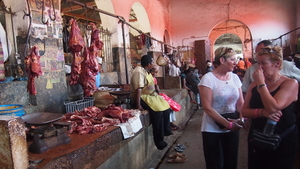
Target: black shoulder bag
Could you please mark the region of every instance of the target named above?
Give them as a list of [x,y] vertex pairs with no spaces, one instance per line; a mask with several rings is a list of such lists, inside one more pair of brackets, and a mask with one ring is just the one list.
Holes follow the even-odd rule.
[[280,135],[276,134],[270,135],[263,134],[262,132],[255,130],[254,130],[252,134],[252,139],[253,137],[252,143],[254,147],[260,150],[267,151],[273,151],[277,149],[280,144],[281,140],[294,129],[295,125],[295,124],[293,125],[287,129],[281,134]]

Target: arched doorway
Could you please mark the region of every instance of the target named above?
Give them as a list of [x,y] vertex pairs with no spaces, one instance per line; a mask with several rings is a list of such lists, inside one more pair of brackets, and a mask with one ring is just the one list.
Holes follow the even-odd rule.
[[248,27],[244,24],[238,21],[232,20],[228,20],[226,21],[221,23],[215,26],[211,31],[209,37],[211,44],[211,58],[213,61],[215,48],[221,46],[233,46],[233,49],[237,51],[244,58],[252,58],[252,49],[253,47],[251,41],[252,43],[252,36],[250,31]]
[[237,59],[242,58],[244,58],[243,51],[243,45],[241,39],[235,34],[230,33],[227,33],[223,34],[217,38],[214,44],[214,50],[215,50],[219,47],[224,46],[229,47],[233,49],[234,49],[237,54]]
[[[139,62],[142,55],[147,54],[148,50],[147,46],[145,43],[145,39],[148,39],[148,37],[143,35],[138,31],[130,27],[129,32],[130,39],[130,43],[129,50],[130,50],[129,55],[131,59],[131,64],[135,65],[138,61]],[[129,21],[132,26],[141,31],[145,33],[150,35],[151,29],[149,19],[146,11],[142,4],[138,2],[135,2],[132,6],[131,10],[130,11]]]

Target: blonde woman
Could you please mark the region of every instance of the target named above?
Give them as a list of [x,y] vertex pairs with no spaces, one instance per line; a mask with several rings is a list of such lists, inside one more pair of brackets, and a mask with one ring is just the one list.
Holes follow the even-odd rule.
[[[219,47],[215,52],[215,62],[216,66],[214,70],[205,74],[198,85],[204,111],[202,125],[201,129],[203,138],[203,144],[205,160],[207,169],[217,168],[222,169],[220,168],[236,169],[237,167],[238,148],[239,138],[239,130],[243,124],[243,119],[240,113],[244,100],[243,99],[241,88],[242,84],[238,76],[232,72],[236,65],[236,54],[233,49],[226,47]],[[232,117],[228,118],[227,114]]]
[[[279,47],[270,48],[263,48],[258,51],[257,57],[258,67],[254,72],[252,76],[254,80],[248,89],[245,99],[245,103],[242,109],[243,116],[253,119],[249,132],[248,143],[248,169],[266,169],[270,168],[275,169],[292,169],[294,164],[297,151],[298,135],[297,127],[294,127],[296,122],[294,102],[297,100],[298,90],[298,84],[296,80],[287,77],[280,74],[280,70],[282,66],[282,49]],[[252,135],[254,130],[258,131],[262,131],[266,123],[267,119],[270,119],[277,122],[275,129],[275,134],[281,134],[286,131],[288,131],[287,135],[280,140],[282,140],[278,148],[273,151],[265,151],[260,149],[253,144],[253,137]]]

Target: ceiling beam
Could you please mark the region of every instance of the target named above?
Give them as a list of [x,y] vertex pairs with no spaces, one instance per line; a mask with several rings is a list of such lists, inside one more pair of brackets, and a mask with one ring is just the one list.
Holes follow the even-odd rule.
[[[71,13],[64,13],[64,16],[68,16],[73,17],[77,20],[79,19],[86,20],[86,17],[84,15],[80,15]],[[101,24],[101,20],[96,20],[93,18],[87,18],[88,21],[90,21],[94,22],[98,24]]]
[[[83,9],[84,7],[77,5],[73,5],[75,6],[66,6],[66,7],[62,9],[62,13],[66,13],[74,11]],[[95,2],[88,2],[90,3],[86,3],[86,5],[96,7],[96,6]]]

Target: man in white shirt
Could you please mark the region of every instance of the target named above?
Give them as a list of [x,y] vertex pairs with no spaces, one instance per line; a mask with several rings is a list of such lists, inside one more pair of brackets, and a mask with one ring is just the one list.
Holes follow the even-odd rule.
[[[295,66],[293,62],[288,62],[290,61],[283,60],[282,64],[282,68],[280,71],[281,74],[288,77],[296,79],[299,83],[300,81],[300,69],[299,69]],[[256,63],[251,66],[251,67],[247,69],[243,79],[242,85],[242,89],[244,96],[247,91],[250,85],[253,81],[252,75],[254,71],[258,68],[258,64]],[[263,48],[269,46],[273,45],[272,44],[271,42],[267,40],[263,40],[257,44],[255,51],[256,53],[262,49]]]

